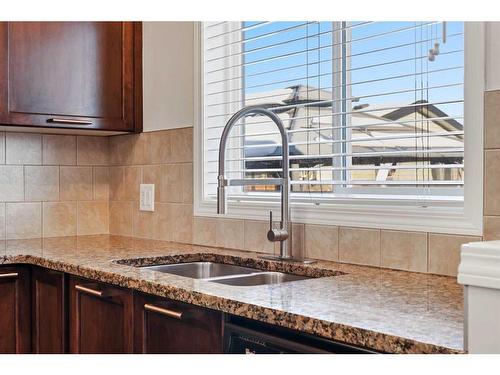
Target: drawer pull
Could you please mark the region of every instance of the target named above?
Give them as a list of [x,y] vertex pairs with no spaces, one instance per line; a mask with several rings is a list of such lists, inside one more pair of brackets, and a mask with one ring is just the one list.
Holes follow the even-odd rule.
[[19,276],[18,273],[6,273],[4,274],[0,274],[0,278],[6,278],[4,279],[11,278],[17,278]]
[[104,295],[103,291],[100,291],[85,287],[81,285],[76,285],[75,288],[77,290],[84,293],[92,295],[98,297],[103,297]]
[[60,124],[66,124],[85,125],[91,125],[92,123],[92,121],[84,120],[70,119],[60,118],[51,118],[47,120],[48,122]]
[[145,304],[144,307],[145,310],[153,312],[173,318],[178,319],[182,319],[183,313],[181,312],[163,308],[149,304]]

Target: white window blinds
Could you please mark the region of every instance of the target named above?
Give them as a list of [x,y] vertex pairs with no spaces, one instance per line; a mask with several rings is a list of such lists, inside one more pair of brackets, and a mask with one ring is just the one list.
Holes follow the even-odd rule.
[[[233,113],[247,105],[259,105],[272,110],[281,118],[287,128],[290,144],[290,164],[293,199],[306,198],[315,202],[340,197],[410,197],[424,200],[439,197],[459,199],[463,196],[464,168],[464,41],[463,22],[224,22],[204,23],[202,27],[203,133],[203,197],[212,200],[216,193],[219,139],[225,124]],[[268,119],[256,116],[241,120],[230,136],[226,154],[228,178],[260,178],[281,177],[281,146],[278,131]],[[277,187],[257,185],[243,188],[236,187],[229,191],[228,199],[263,199],[274,196]]]

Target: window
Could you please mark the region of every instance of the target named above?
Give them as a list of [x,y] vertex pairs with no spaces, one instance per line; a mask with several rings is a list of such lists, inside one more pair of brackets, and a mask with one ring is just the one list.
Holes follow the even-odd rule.
[[[474,200],[467,192],[479,192],[481,172],[467,166],[467,160],[476,159],[476,167],[481,163],[481,137],[474,133],[482,132],[481,109],[471,110],[471,103],[483,104],[471,95],[482,96],[482,87],[467,83],[467,56],[472,53],[483,53],[480,41],[466,50],[467,38],[477,42],[481,37],[481,25],[467,25],[462,22],[310,22],[224,22],[202,23],[200,33],[201,47],[200,90],[201,110],[197,135],[201,148],[198,160],[197,215],[215,212],[219,139],[224,125],[233,113],[248,105],[264,106],[279,115],[287,130],[290,143],[292,190],[292,205],[296,221],[337,223],[347,225],[402,227],[397,222],[397,212],[412,213],[407,229],[425,229],[428,224],[417,224],[419,217],[478,216],[475,212],[467,214],[464,199],[472,204]],[[265,178],[281,176],[281,147],[279,134],[273,123],[261,116],[243,118],[234,129],[229,140],[226,156],[228,178]],[[230,187],[228,197],[235,216],[263,218],[267,209],[278,201],[278,186]],[[476,234],[481,224],[468,222],[460,232]],[[467,157],[466,150],[477,157]]]

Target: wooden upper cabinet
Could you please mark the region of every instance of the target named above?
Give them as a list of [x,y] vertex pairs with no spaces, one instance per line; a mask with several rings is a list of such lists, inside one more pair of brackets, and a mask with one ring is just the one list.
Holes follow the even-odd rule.
[[140,23],[128,22],[6,22],[0,25],[0,96],[0,122],[5,125],[86,129],[126,132],[140,131],[142,127],[142,32]]

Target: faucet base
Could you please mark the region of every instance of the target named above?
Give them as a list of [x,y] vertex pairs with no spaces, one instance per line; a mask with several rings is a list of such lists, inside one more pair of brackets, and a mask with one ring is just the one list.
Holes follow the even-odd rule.
[[273,255],[262,255],[264,256],[259,256],[260,259],[272,260],[277,261],[307,264],[312,264],[317,262],[317,260],[303,258],[291,257],[284,257]]

